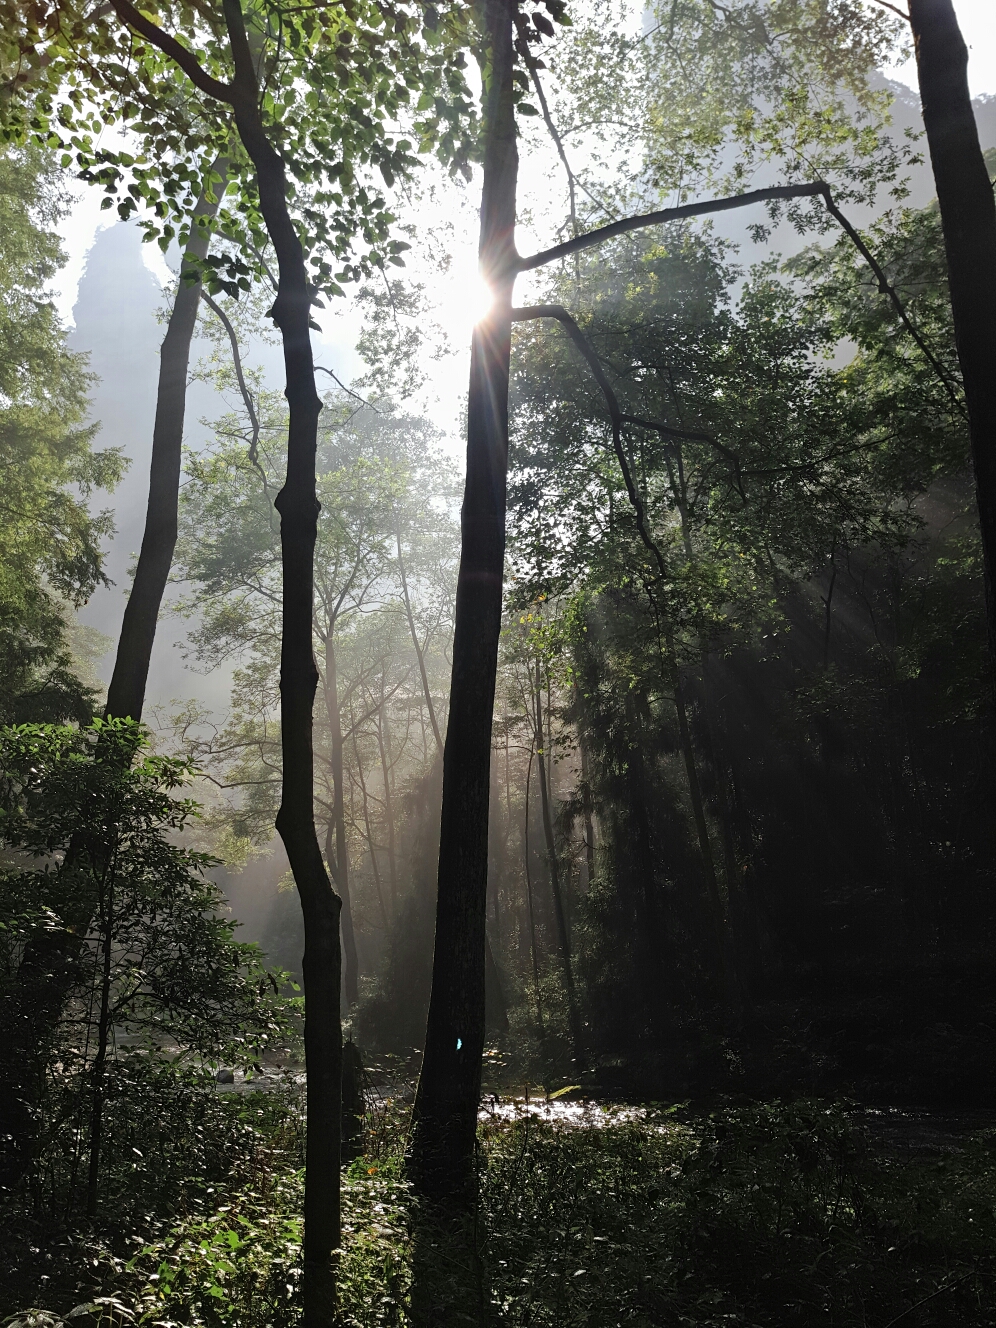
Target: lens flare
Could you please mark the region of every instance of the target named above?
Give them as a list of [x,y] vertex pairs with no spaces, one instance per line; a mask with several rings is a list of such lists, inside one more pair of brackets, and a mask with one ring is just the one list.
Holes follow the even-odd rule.
[[439,308],[439,321],[449,338],[456,343],[469,340],[474,328],[490,311],[494,303],[494,294],[491,288],[475,270],[467,274],[453,277],[443,293]]

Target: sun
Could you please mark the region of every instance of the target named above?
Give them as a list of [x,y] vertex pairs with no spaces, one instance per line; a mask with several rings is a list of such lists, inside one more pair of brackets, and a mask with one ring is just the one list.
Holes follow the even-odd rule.
[[490,311],[494,302],[494,293],[476,269],[468,271],[451,272],[441,295],[438,311],[439,323],[456,348],[463,342],[469,343],[474,328]]

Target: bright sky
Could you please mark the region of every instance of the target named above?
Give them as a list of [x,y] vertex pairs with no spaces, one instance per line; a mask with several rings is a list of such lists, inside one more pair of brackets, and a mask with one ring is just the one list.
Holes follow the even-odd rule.
[[[973,97],[996,94],[996,0],[954,0],[954,6],[964,38],[969,48],[969,85]],[[884,73],[916,91],[917,87],[915,63],[912,58],[906,64],[897,67],[887,68]]]

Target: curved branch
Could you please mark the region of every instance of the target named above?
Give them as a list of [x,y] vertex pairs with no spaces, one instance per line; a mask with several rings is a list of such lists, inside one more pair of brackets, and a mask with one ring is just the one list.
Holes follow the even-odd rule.
[[901,300],[859,233],[837,207],[828,184],[822,180],[809,184],[772,187],[745,194],[678,206],[620,220],[533,255],[516,259],[515,272],[533,270],[550,262],[579,252],[621,234],[678,219],[740,208],[759,202],[808,197],[821,197],[828,211],[858,250],[876,278],[881,293],[889,298],[902,323],[934,371],[957,411],[967,419],[965,407],[952,380],[909,317]]
[[965,417],[965,408],[946,371],[934,355],[910,319],[900,298],[888,280],[885,273],[872,254],[857,231],[844,216],[834,202],[828,186],[823,185],[822,194],[826,207],[856,247],[878,281],[879,292],[888,297],[903,324],[939,378],[954,406]]
[[575,183],[576,178],[568,160],[562,139],[554,123],[540,78],[537,63],[534,59],[529,59],[527,63],[539,103],[544,121],[566,172],[568,182],[572,235],[577,238],[578,230]]
[[622,444],[622,431],[623,417],[618,400],[595,353],[574,319],[561,305],[538,305],[511,310],[511,321],[527,321],[539,318],[552,318],[558,320],[589,366],[595,379],[602,391],[609,410],[612,427],[613,447],[620,467],[630,503],[634,511],[638,531],[642,541],[655,558],[660,573],[662,586],[667,580],[667,568],[662,552],[647,529],[645,509]]
[[338,386],[347,394],[359,402],[362,406],[371,410],[378,415],[384,414],[378,408],[371,403],[367,401],[350,388],[346,386],[336,374],[332,370],[320,365],[314,365],[315,372],[319,371],[324,372],[329,375]]
[[244,376],[237,335],[233,326],[227,315],[207,291],[202,291],[202,297],[221,322],[229,338],[237,381],[252,427],[252,437],[248,453],[250,462],[259,469],[258,460],[258,445],[260,430],[260,424],[253,400]]
[[583,250],[630,231],[679,219],[735,209],[760,202],[807,197],[823,196],[829,193],[828,186],[822,182],[800,185],[778,186],[729,197],[686,204],[620,220],[533,255],[519,258],[514,269],[518,272],[528,271]]
[[127,0],[110,0],[111,6],[122,23],[144,37],[175,62],[191,80],[197,88],[211,98],[230,104],[234,104],[234,92],[231,86],[207,74],[193,53],[178,41],[144,16]]
[[617,418],[620,428],[624,424],[655,431],[662,435],[679,439],[703,442],[717,450],[731,463],[738,492],[745,499],[742,484],[742,476],[739,457],[734,451],[708,433],[686,430],[642,417],[623,413],[595,352],[571,315],[561,305],[537,305],[511,310],[512,321],[528,321],[541,318],[553,318],[560,322],[589,365],[606,399],[613,421]]

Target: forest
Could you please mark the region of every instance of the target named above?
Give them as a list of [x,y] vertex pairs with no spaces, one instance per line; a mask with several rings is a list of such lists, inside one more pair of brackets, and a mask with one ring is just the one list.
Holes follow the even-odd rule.
[[0,1324],[5,1328],[886,1328],[996,1327],[996,95],[973,95],[979,60],[947,0],[143,0],[0,0]]

